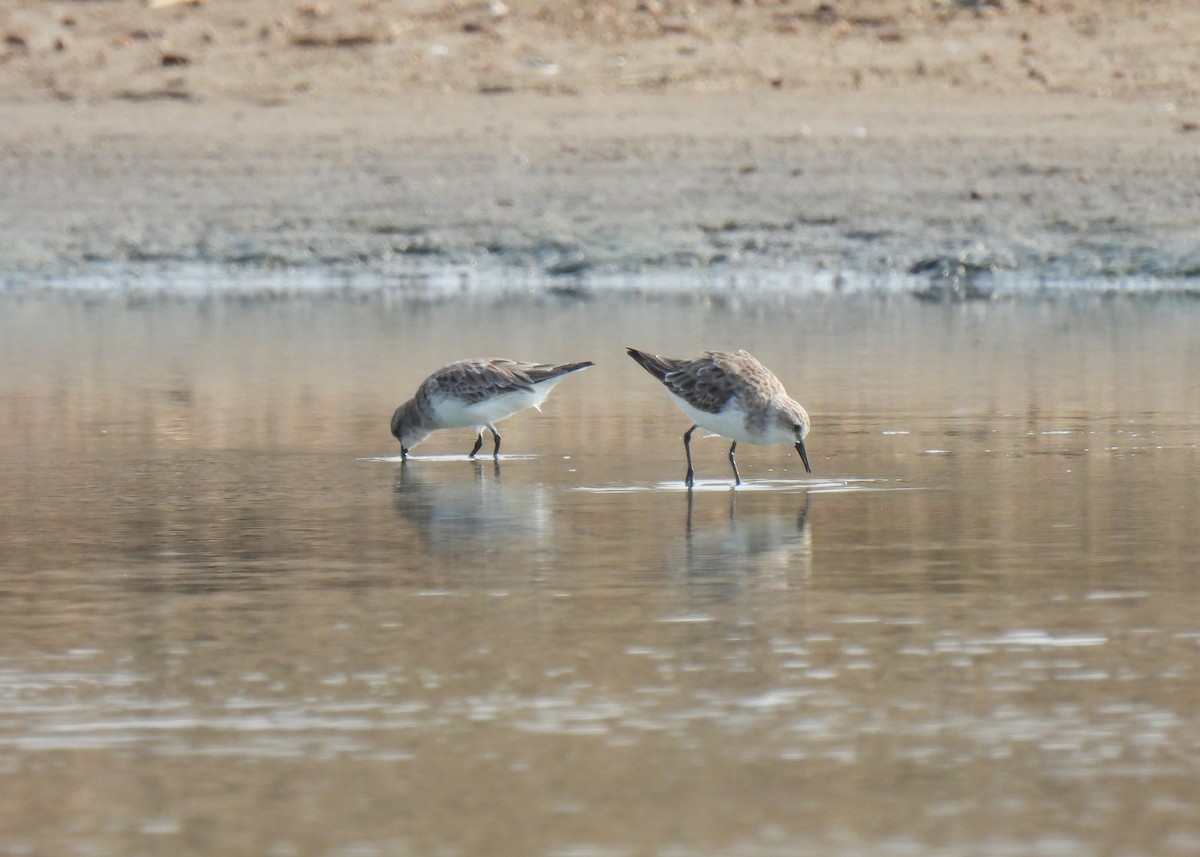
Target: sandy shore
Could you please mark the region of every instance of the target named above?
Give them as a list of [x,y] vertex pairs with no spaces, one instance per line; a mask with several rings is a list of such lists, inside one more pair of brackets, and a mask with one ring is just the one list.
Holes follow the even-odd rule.
[[1040,276],[1195,276],[1200,270],[1200,71],[1200,5],[1183,2],[736,3],[692,2],[436,3],[118,2],[12,2],[0,11],[1,218],[7,238],[0,262],[11,281],[127,263],[329,267],[386,272],[405,267],[491,264],[549,275],[727,266],[893,272],[949,257]]
[[949,91],[1038,94],[1058,91],[1100,97],[1196,100],[1200,68],[1200,6],[1187,0],[598,0],[367,0],[353,3],[328,0],[115,0],[99,3],[10,0],[0,11],[0,89],[6,100],[189,99],[237,98],[262,102],[318,97],[376,96],[404,98],[418,91],[461,93],[532,91],[570,95],[631,90],[685,93],[762,89],[809,90],[825,96],[850,90],[915,89],[936,100]]

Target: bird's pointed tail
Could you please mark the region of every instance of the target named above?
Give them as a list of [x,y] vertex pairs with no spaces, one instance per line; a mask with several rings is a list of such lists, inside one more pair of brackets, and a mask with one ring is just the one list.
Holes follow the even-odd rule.
[[670,362],[664,358],[627,346],[627,354],[650,374],[661,381],[672,368]]

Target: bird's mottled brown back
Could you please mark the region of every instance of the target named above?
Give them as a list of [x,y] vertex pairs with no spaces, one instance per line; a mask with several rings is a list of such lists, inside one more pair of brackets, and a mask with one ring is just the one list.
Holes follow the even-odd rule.
[[709,351],[699,358],[672,361],[674,367],[663,376],[662,381],[669,390],[699,410],[709,413],[719,412],[732,397],[750,395],[767,400],[786,393],[780,380],[747,351],[740,350],[736,352]]
[[416,398],[449,395],[471,404],[505,393],[532,390],[535,384],[570,372],[589,364],[579,363],[558,365],[529,363],[500,358],[461,360],[443,367],[428,377],[417,392]]

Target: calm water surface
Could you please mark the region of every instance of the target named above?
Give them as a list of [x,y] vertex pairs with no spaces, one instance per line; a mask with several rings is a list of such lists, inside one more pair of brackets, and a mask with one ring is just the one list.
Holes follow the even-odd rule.
[[[6,299],[0,312],[0,855],[417,855],[1194,854],[1200,851],[1200,452],[1200,304],[1171,299],[1075,299],[941,306],[901,297],[748,301],[514,299],[413,307],[374,301],[85,303],[46,296]],[[731,492],[725,442],[696,440],[698,491],[682,491],[684,418],[621,349],[626,344],[680,356],[708,347],[748,347],[773,368],[813,416],[810,477],[788,447],[738,449],[745,488]],[[461,356],[494,354],[539,360],[594,359],[597,367],[560,385],[543,409],[505,422],[505,459],[468,463],[469,430],[436,434],[405,467],[386,428],[391,411],[433,367]]]

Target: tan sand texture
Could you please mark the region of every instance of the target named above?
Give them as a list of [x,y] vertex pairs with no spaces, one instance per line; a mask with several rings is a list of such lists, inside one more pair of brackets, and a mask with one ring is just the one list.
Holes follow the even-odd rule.
[[946,259],[1038,275],[1193,278],[1200,269],[1200,4],[1182,0],[768,2],[581,2],[281,2],[277,0],[10,2],[0,8],[0,134],[4,270],[36,274],[112,262],[333,266],[378,272],[402,266],[500,265],[548,275],[726,266],[903,272]]

